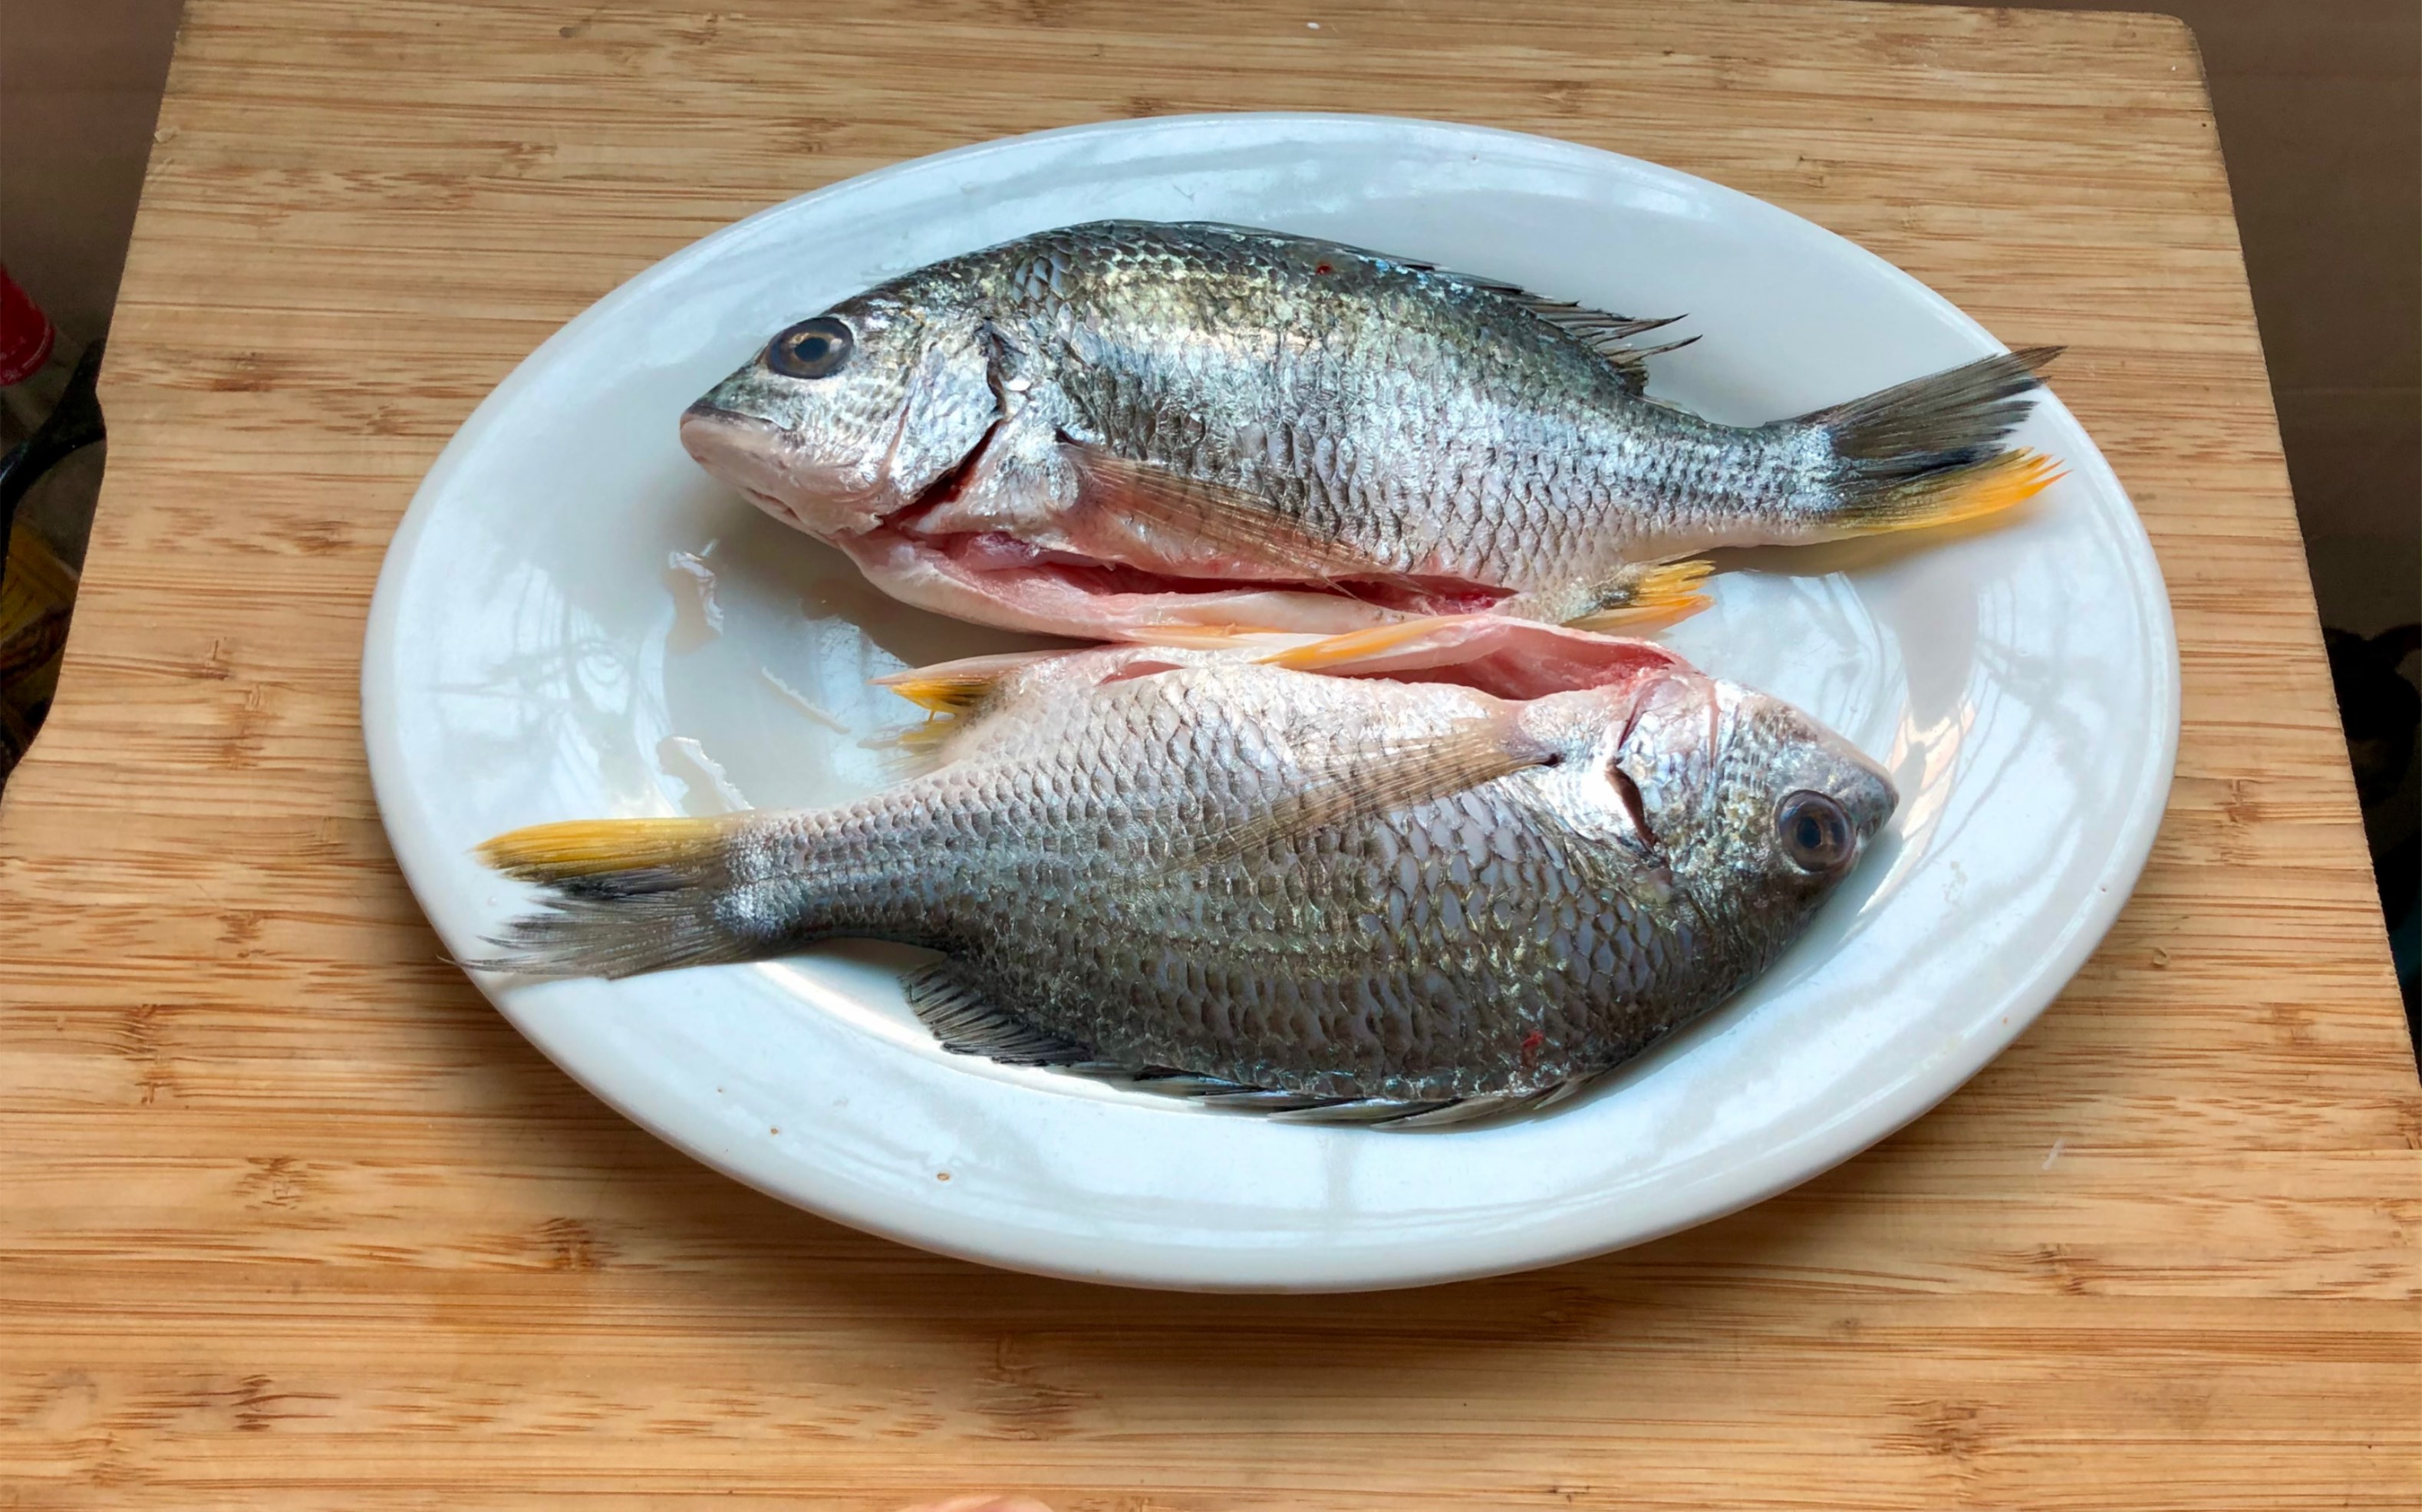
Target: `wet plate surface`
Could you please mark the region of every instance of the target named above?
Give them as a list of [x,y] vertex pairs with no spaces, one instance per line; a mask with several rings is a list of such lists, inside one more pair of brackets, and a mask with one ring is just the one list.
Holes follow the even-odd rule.
[[[1402,1284],[1524,1268],[1638,1241],[1754,1202],[1849,1156],[1942,1099],[2019,1033],[2084,959],[2121,905],[2149,845],[2170,779],[2178,672],[2168,606],[2148,545],[2118,482],[2065,408],[2044,402],[2016,439],[2061,458],[2070,475],[2012,523],[1925,546],[1736,555],[1713,607],[1666,638],[1706,669],[1797,701],[1886,762],[1905,797],[1885,842],[1789,954],[1746,995],[1553,1114],[1427,1135],[1279,1126],[1058,1075],[944,1055],[905,1013],[894,977],[915,953],[851,946],[783,962],[599,983],[484,984],[503,1012],[573,1075],[641,1124],[742,1180],[841,1221],[953,1254],[1071,1276],[1185,1288],[1335,1289]],[[1418,256],[1625,312],[1686,312],[1705,341],[1656,363],[1652,391],[1734,422],[1793,414],[1998,349],[1981,328],[1906,276],[1787,213],[1670,170],[1546,139],[1380,118],[1172,118],[1017,138],[902,165],[790,202],[684,250],[611,294],[536,352],[467,421],[424,482],[388,555],[365,650],[364,717],[378,796],[401,865],[448,945],[466,953],[518,900],[467,853],[491,833],[546,819],[831,803],[886,780],[886,762],[861,741],[921,716],[867,681],[907,665],[1038,642],[936,619],[883,599],[837,554],[774,523],[699,472],[675,438],[680,409],[787,322],[914,265],[1044,228],[1107,216],[1241,221]]]

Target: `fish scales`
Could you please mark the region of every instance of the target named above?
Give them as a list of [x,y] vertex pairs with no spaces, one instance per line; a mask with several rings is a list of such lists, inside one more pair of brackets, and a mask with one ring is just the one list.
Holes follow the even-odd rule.
[[[1517,700],[1456,683],[1328,675],[1226,653],[1114,647],[1013,664],[945,735],[934,769],[845,807],[697,821],[607,821],[540,827],[491,843],[492,861],[555,889],[554,910],[524,918],[503,937],[499,969],[570,975],[778,954],[832,937],[897,940],[943,952],[945,966],[926,984],[944,1042],[1009,1058],[1179,1070],[1236,1088],[1409,1105],[1539,1094],[1612,1067],[1738,988],[1788,942],[1891,810],[1891,787],[1870,763],[1788,706],[1691,671],[1668,652],[1625,642],[1608,682]],[[1821,865],[1779,854],[1812,803],[1828,826]],[[606,863],[582,849],[604,835]]]
[[780,517],[842,547],[879,586],[914,603],[1008,627],[1134,638],[1159,625],[1231,623],[1331,631],[1436,613],[1490,612],[1554,622],[1684,612],[1708,567],[1683,559],[1717,546],[1791,543],[1957,521],[2016,503],[2052,480],[2044,459],[2003,447],[2049,350],[1994,356],[1814,413],[1755,426],[1722,425],[1644,395],[1644,358],[1621,339],[1665,323],[1601,315],[1491,281],[1320,240],[1216,225],[1103,222],[1044,232],[921,268],[787,328],[687,413],[682,436],[700,463]]

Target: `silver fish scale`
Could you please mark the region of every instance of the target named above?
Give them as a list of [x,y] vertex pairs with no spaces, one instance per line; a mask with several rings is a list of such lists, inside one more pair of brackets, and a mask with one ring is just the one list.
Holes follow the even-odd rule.
[[1744,504],[1785,517],[1814,460],[1794,432],[1725,428],[1641,398],[1616,365],[1502,288],[1345,248],[1218,228],[1108,223],[1047,232],[936,270],[971,279],[1006,334],[1066,401],[1076,439],[1258,497],[1282,516],[1399,571],[1455,576],[1523,591],[1555,588],[1742,528]]
[[1469,690],[1195,667],[1071,693],[963,760],[843,810],[789,816],[761,844],[756,925],[794,938],[865,936],[935,946],[963,964],[970,986],[1024,1022],[1125,1066],[1172,1065],[1249,1086],[1416,1101],[1544,1089],[1619,1063],[1663,1029],[1723,996],[1757,964],[1739,952],[1711,955],[1681,948],[1682,913],[1624,850],[1589,831],[1612,826],[1610,788],[1578,764],[1525,772],[1374,820],[1319,827],[1203,865],[1187,861],[1213,835],[1268,812],[1341,748],[1339,732],[1409,737],[1444,730],[1493,702]]

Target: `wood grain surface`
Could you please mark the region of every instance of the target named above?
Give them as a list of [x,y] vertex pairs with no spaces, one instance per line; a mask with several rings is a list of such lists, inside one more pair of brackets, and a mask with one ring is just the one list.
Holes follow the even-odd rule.
[[[0,1508],[889,1508],[949,1493],[1017,1488],[1070,1512],[1330,1508],[2367,1509],[2422,1506],[2422,1099],[2389,975],[2218,153],[2190,36],[2160,17],[1798,4],[882,0],[709,13],[672,5],[197,0],[184,24],[110,348],[110,468],[55,711],[0,814]],[[1648,157],[1765,197],[1859,241],[1944,292],[2013,344],[2068,342],[2057,384],[2134,494],[2165,567],[2183,647],[2185,724],[2171,810],[2140,890],[2100,953],[2036,1029],[1933,1115],[1835,1173],[1731,1219],[1627,1253],[1496,1282],[1356,1298],[1240,1299],[1125,1293],[997,1273],[867,1238],[735,1187],[627,1125],[554,1070],[444,964],[383,843],[356,726],[356,655],[380,554],[420,474],[478,400],[554,327],[656,258],[770,201],[913,154],[1057,124],[1173,111],[1305,106],[1430,115],[1545,133]]]

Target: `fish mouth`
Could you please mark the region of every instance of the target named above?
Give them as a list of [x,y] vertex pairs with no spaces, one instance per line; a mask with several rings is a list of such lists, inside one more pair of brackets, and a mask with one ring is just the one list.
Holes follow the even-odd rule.
[[808,524],[797,510],[786,501],[769,492],[743,483],[739,490],[747,500],[777,519],[804,531],[809,529]]
[[780,522],[821,539],[831,540],[837,532],[878,524],[877,492],[861,480],[851,480],[846,474],[813,465],[785,444],[781,427],[753,415],[722,407],[708,398],[691,403],[680,418],[678,433],[684,451],[708,474],[740,492],[751,503]]

